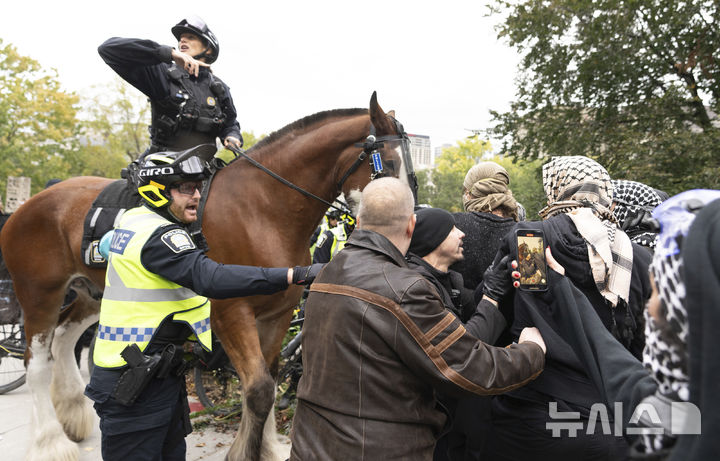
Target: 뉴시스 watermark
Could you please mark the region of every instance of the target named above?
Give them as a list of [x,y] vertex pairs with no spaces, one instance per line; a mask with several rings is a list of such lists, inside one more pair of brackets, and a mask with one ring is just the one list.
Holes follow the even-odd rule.
[[[549,402],[549,417],[555,421],[546,423],[546,429],[552,430],[552,437],[563,437],[563,431],[567,431],[566,436],[576,437],[579,431],[585,430],[587,434],[594,434],[599,423],[602,430],[603,435],[614,435],[619,437],[624,435],[659,434],[680,435],[701,434],[701,413],[697,406],[689,402],[662,402],[656,399],[646,399],[634,408],[628,423],[628,427],[623,428],[623,406],[621,402],[615,402],[612,420],[605,404],[599,403],[593,404],[590,409],[590,413],[586,422],[581,420],[580,413],[572,411],[564,412],[558,411],[556,402]],[[586,428],[582,427],[587,424]]]

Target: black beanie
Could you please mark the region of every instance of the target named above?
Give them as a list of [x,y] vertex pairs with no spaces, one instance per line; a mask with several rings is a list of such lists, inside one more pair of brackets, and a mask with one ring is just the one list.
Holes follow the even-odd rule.
[[421,257],[423,257],[436,249],[446,238],[450,233],[455,225],[454,218],[452,214],[445,210],[437,208],[423,208],[416,212],[417,220],[410,244],[409,251]]

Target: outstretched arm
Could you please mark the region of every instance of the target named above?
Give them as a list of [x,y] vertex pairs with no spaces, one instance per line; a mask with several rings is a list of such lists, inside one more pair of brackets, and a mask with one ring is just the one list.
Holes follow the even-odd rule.
[[173,48],[161,45],[151,40],[114,37],[107,40],[99,46],[98,52],[103,60],[122,78],[153,100],[158,100],[168,96],[169,88],[165,74],[168,67],[162,63],[172,63]]

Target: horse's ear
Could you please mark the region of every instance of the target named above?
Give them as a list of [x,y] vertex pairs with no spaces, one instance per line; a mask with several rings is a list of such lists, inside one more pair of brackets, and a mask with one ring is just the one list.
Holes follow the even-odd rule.
[[370,102],[370,109],[369,109],[371,121],[374,126],[379,133],[387,134],[392,132],[392,127],[389,122],[388,118],[383,110],[380,106],[377,101],[377,93],[373,92]]
[[386,114],[390,117],[395,118],[395,111],[393,110],[391,110]]

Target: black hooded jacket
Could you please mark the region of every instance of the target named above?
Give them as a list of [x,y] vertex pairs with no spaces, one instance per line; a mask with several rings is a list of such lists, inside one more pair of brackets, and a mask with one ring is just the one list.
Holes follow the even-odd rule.
[[[565,268],[567,276],[578,289],[585,295],[604,325],[636,358],[641,359],[644,346],[644,321],[642,313],[645,305],[651,294],[651,289],[648,272],[651,256],[648,250],[633,242],[633,265],[628,307],[619,305],[614,310],[605,300],[596,287],[589,261],[587,244],[577,230],[569,216],[563,214],[538,222],[523,222],[516,224],[515,228],[542,230],[546,246],[550,247],[554,258]],[[507,234],[499,251],[503,254],[512,253],[515,257],[517,252],[515,229]],[[516,303],[516,315],[518,308]]]

